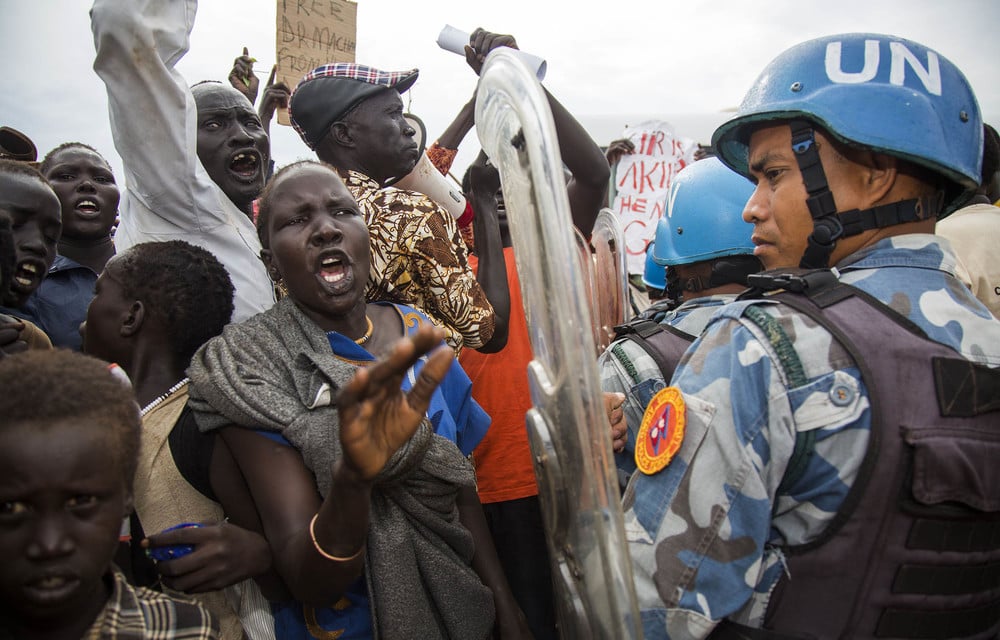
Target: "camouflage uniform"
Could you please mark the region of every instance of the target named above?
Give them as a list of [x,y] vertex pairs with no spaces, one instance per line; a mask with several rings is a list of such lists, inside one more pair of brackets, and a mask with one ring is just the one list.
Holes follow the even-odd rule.
[[[625,522],[646,638],[705,638],[722,617],[759,628],[771,590],[783,571],[781,545],[801,544],[817,538],[839,508],[856,475],[868,441],[870,422],[868,395],[855,363],[824,328],[776,302],[744,301],[723,307],[683,359],[671,383],[684,393],[687,426],[680,452],[663,471],[654,475],[635,474],[625,496]],[[926,233],[892,237],[854,254],[838,265],[842,280],[880,299],[924,330],[930,339],[952,348],[969,360],[1000,367],[1000,325],[954,276],[956,260],[946,240]],[[751,306],[776,319],[794,345],[806,383],[792,387],[767,336],[745,314]],[[815,451],[800,479],[779,494],[777,490],[791,456],[797,431],[816,431]]]
[[[598,363],[603,391],[625,393],[624,413],[628,430],[628,437],[624,450],[614,455],[620,476],[624,475],[625,480],[635,471],[634,448],[637,432],[647,405],[654,394],[667,385],[662,374],[652,357],[632,340],[622,338],[613,342],[599,358]],[[699,297],[686,302],[671,311],[662,312],[663,304],[654,305],[641,314],[662,324],[669,325],[693,336],[699,336],[718,308],[733,301],[737,297],[732,294]]]

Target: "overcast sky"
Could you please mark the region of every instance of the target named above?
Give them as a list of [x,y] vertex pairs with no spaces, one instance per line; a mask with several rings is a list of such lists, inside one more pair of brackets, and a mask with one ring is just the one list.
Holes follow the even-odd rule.
[[[425,122],[431,139],[441,132],[474,90],[476,79],[462,58],[436,47],[437,34],[446,23],[471,32],[477,26],[516,36],[521,48],[548,59],[545,86],[585,124],[599,145],[619,136],[625,125],[653,117],[673,121],[679,134],[707,143],[715,125],[737,104],[768,61],[793,44],[816,36],[853,31],[889,33],[930,45],[961,68],[974,86],[987,123],[1000,124],[1000,37],[1000,3],[995,0],[689,0],[623,0],[612,3],[518,0],[489,3],[474,1],[359,0],[356,61],[389,70],[419,67],[422,75],[404,101]],[[104,86],[92,69],[94,51],[88,16],[89,0],[0,0],[0,62],[4,87],[0,95],[0,125],[14,126],[31,136],[42,154],[63,141],[83,141],[110,157],[120,177],[121,169],[110,134]],[[275,58],[275,0],[201,0],[190,51],[178,67],[188,80],[225,79],[234,58],[247,45],[264,80]],[[290,128],[273,125],[273,156],[279,165],[312,155]],[[463,146],[455,169],[461,172],[480,146],[474,131]]]

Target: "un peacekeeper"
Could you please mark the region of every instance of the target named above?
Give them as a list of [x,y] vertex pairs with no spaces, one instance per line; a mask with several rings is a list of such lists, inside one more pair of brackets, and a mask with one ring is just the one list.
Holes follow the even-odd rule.
[[753,285],[778,291],[722,307],[682,360],[670,385],[651,400],[635,443],[639,468],[625,494],[625,522],[646,638],[995,638],[1000,630],[997,537],[1000,502],[999,324],[954,276],[955,258],[946,240],[933,235],[935,220],[959,206],[979,181],[983,125],[975,96],[961,72],[943,56],[915,42],[880,34],[847,34],[807,41],[779,55],[762,73],[733,118],[719,127],[712,139],[723,162],[757,184],[743,214],[754,226],[755,253],[768,269],[786,268],[749,277]]
[[615,456],[619,477],[626,481],[635,470],[634,445],[643,414],[653,395],[667,385],[681,357],[721,306],[734,301],[737,295],[746,289],[748,276],[761,270],[761,262],[753,255],[755,247],[751,240],[752,227],[741,219],[743,208],[754,189],[753,184],[712,157],[692,164],[683,169],[671,183],[666,215],[658,221],[652,255],[654,266],[667,267],[666,284],[667,298],[655,303],[634,320],[617,329],[617,337],[597,360],[604,392],[620,392],[626,396],[623,408],[629,435]]

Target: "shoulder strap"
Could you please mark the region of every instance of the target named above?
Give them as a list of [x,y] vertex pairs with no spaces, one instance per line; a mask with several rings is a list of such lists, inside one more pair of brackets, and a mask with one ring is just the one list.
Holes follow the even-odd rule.
[[[751,305],[744,310],[743,315],[762,330],[778,357],[779,363],[792,388],[804,385],[807,381],[802,364],[792,342],[778,321],[758,307]],[[785,473],[777,490],[783,492],[799,480],[805,472],[815,447],[815,439],[816,435],[814,431],[804,431],[796,434],[794,449]]]
[[[926,333],[918,326],[898,312],[866,292],[846,283],[841,282],[835,272],[829,269],[777,269],[753,274],[748,277],[749,289],[739,296],[739,300],[765,298],[785,292],[800,294],[806,297],[821,309],[828,307],[850,297],[858,298],[881,312],[901,327],[922,338],[927,338]],[[796,308],[810,315],[816,315],[812,310]]]
[[651,320],[640,318],[626,324],[615,327],[615,337],[628,339],[638,345],[653,359],[666,381],[670,380],[682,355],[697,337],[667,324],[657,323]]
[[816,269],[780,268],[749,275],[748,280],[749,289],[740,295],[738,300],[760,298],[763,294],[783,290],[791,291],[797,293],[819,292],[828,289],[839,282],[836,274],[830,269]]
[[[846,350],[860,370],[862,379],[868,387],[873,425],[868,447],[857,478],[841,508],[821,538],[808,544],[817,545],[827,539],[843,524],[856,505],[872,472],[879,446],[879,429],[876,422],[881,414],[878,391],[874,386],[874,377],[856,345],[844,330],[822,311],[825,307],[850,298],[867,304],[898,323],[900,318],[919,331],[917,327],[878,300],[852,286],[839,282],[835,277],[832,281],[824,279],[821,285],[798,292],[786,290],[767,297],[778,301],[809,317],[830,332],[836,341]],[[800,479],[815,448],[815,431],[805,431],[797,434],[792,456],[778,489],[779,492],[787,489]],[[817,300],[826,303],[821,305]]]

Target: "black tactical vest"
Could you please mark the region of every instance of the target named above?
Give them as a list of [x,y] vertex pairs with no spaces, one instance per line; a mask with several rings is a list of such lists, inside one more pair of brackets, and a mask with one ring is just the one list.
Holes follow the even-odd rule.
[[[766,296],[799,310],[827,328],[850,353],[861,370],[871,404],[872,430],[864,462],[841,508],[821,538],[805,545],[783,548],[788,568],[771,595],[762,630],[724,622],[711,637],[779,640],[783,638],[997,638],[1000,631],[1000,371],[972,363],[945,346],[927,339],[909,320],[862,291],[839,282],[829,271],[797,273],[777,280],[784,291]],[[796,443],[796,456],[809,456],[811,448]]]

